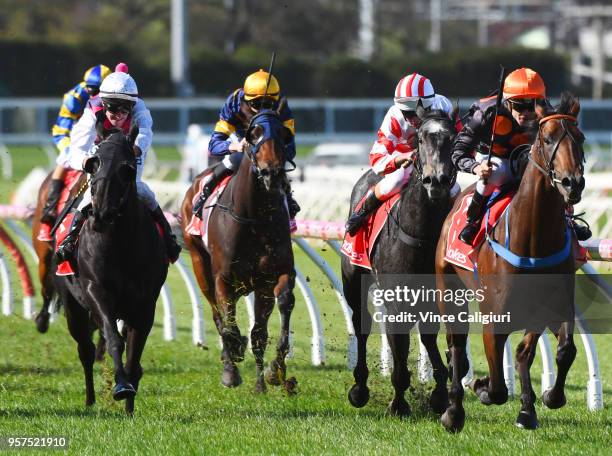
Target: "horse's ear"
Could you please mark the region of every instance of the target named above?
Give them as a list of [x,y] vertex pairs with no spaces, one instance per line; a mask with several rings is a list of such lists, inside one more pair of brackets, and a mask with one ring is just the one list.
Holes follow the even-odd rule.
[[419,119],[423,120],[426,116],[427,112],[420,103],[417,106],[416,110],[416,114]]
[[95,174],[100,164],[100,158],[97,156],[92,156],[87,159],[83,167],[83,169],[86,173],[91,174]]
[[577,118],[580,111],[580,102],[578,97],[575,97],[572,104],[570,108],[570,115]]
[[281,116],[280,115],[286,104],[286,97],[282,97],[280,101],[276,110],[277,115]]
[[95,126],[97,135],[100,140],[106,139],[104,137],[105,134],[104,129],[104,120],[105,116],[103,110],[101,110],[96,113],[96,124]]
[[128,137],[128,140],[131,146],[133,147],[135,143],[135,141],[139,133],[139,129],[137,125],[133,124],[130,129]]

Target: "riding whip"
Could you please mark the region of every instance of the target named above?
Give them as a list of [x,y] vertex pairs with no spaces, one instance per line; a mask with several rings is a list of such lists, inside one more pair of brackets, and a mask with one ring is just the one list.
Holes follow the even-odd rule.
[[272,54],[269,68],[268,73],[265,90],[263,98],[265,98],[267,95],[268,90],[271,78],[273,67],[275,60],[275,51],[273,51]]
[[[503,89],[506,69],[500,64],[500,73],[499,84],[496,101],[495,108],[495,114],[493,118],[491,136],[489,146],[487,161],[487,166],[490,166],[493,147],[494,143],[495,135],[495,130],[496,122],[499,110],[501,106],[502,101],[503,97]],[[486,185],[486,179],[483,179],[483,181]]]

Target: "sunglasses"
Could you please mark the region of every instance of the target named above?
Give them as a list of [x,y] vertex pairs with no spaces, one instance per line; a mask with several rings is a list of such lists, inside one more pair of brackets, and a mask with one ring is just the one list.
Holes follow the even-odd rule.
[[125,106],[127,105],[122,105],[107,103],[103,103],[104,109],[114,114],[118,114],[129,115],[131,112],[131,107]]
[[514,111],[521,112],[525,111],[534,112],[535,110],[535,99],[514,99],[509,101],[511,106]]
[[274,100],[270,98],[265,98],[260,98],[254,99],[248,101],[249,106],[254,110],[258,111],[262,109],[270,109],[272,108],[274,104]]

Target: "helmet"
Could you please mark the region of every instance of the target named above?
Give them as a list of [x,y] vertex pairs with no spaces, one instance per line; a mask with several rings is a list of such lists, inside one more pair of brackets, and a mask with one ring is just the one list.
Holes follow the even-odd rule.
[[100,97],[103,99],[121,99],[136,102],[138,98],[138,90],[135,81],[129,74],[121,72],[113,72],[105,79],[100,87]]
[[103,65],[97,65],[88,69],[83,76],[83,80],[87,86],[100,86],[102,82],[111,72],[111,71],[107,66]]
[[546,97],[546,90],[544,82],[540,75],[531,69],[527,68],[520,68],[508,74],[504,82],[503,92],[503,96],[505,100],[516,98],[533,98],[542,99]]
[[403,111],[415,111],[418,105],[419,101],[424,108],[428,108],[433,104],[435,96],[434,88],[429,80],[416,72],[406,76],[399,81],[395,89],[394,104]]
[[277,79],[272,75],[270,75],[270,81],[266,91],[266,86],[268,79],[269,73],[261,69],[260,70],[249,75],[246,79],[244,85],[244,99],[248,101],[254,99],[261,97],[265,95],[275,100],[279,100],[280,87]]

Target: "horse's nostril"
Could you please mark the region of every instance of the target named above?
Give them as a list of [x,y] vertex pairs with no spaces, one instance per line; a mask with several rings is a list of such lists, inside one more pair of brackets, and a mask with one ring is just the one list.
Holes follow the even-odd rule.
[[585,186],[585,179],[582,175],[578,181],[578,187],[581,191],[584,190]]
[[431,185],[432,183],[432,178],[431,176],[427,176],[423,178],[423,184],[426,185]]
[[572,179],[571,179],[568,177],[564,177],[561,181],[562,186],[569,189],[572,188]]

